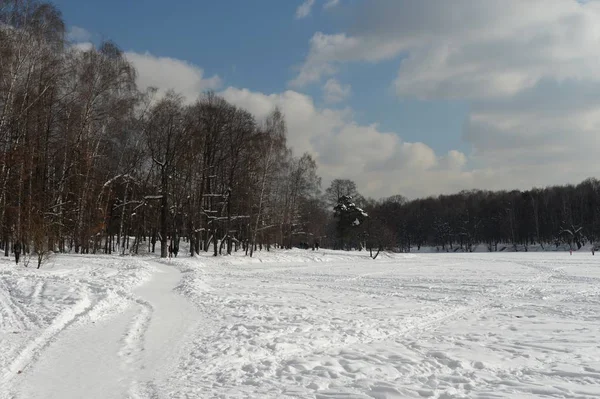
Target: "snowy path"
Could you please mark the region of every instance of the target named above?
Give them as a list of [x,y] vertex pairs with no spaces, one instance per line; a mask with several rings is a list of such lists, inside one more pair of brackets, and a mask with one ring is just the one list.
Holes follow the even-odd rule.
[[128,390],[128,375],[122,366],[122,362],[118,353],[121,348],[121,337],[127,330],[131,320],[135,315],[135,309],[131,308],[124,313],[96,323],[67,329],[44,351],[30,369],[20,376],[15,397],[36,399],[49,398],[115,398],[124,397]]
[[[143,398],[154,397],[156,388],[176,365],[180,355],[200,319],[198,312],[188,301],[173,291],[181,280],[181,273],[174,267],[158,263],[153,263],[144,268],[151,271],[147,282],[129,292],[124,290],[98,286],[90,282],[96,288],[93,293],[83,282],[81,288],[82,298],[71,307],[67,307],[59,319],[41,332],[41,336],[25,347],[19,355],[9,366],[9,371],[4,374],[0,392],[12,394],[14,398]],[[103,307],[105,315],[100,315],[96,310]]]
[[176,372],[177,363],[185,351],[189,350],[192,339],[201,328],[204,317],[188,300],[174,291],[179,285],[182,275],[176,268],[158,262],[156,266],[161,274],[157,275],[147,284],[135,291],[151,307],[143,307],[134,324],[135,328],[131,330],[126,339],[127,352],[122,353],[128,358],[133,368],[139,370],[139,376],[130,393],[133,397],[148,398],[156,397],[158,387],[167,388],[163,386],[166,379]]
[[375,262],[362,253],[295,251],[260,253],[252,259],[243,256],[186,258],[163,261],[152,258],[58,256],[54,265],[40,271],[13,268],[0,260],[0,399],[49,398],[337,398],[531,398],[592,398],[600,396],[600,257],[585,253],[529,253],[397,255],[382,254]]

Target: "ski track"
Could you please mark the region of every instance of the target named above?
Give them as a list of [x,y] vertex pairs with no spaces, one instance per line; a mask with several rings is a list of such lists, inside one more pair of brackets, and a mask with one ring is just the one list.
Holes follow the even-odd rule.
[[[0,398],[104,397],[145,398],[390,398],[425,397],[441,399],[526,397],[591,398],[600,396],[600,346],[596,343],[600,317],[600,267],[593,257],[582,254],[477,254],[405,255],[383,254],[374,262],[364,253],[292,250],[257,253],[255,258],[236,256],[218,258],[206,257],[169,259],[90,256],[59,257],[48,270],[34,271],[0,265]],[[80,390],[74,389],[78,377],[84,384]],[[53,376],[61,380],[62,387],[52,383]],[[83,354],[79,364],[71,358]],[[58,376],[50,370],[59,366]]]

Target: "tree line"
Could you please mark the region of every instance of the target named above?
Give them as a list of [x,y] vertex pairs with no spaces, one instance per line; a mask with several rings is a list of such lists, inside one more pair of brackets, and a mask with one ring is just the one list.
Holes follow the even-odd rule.
[[86,253],[138,252],[143,244],[152,252],[159,242],[161,257],[178,252],[180,239],[189,240],[190,254],[210,250],[216,255],[241,248],[251,255],[255,248],[273,245],[290,247],[298,230],[315,228],[306,221],[326,214],[318,202],[320,182],[315,161],[309,154],[295,155],[287,144],[285,116],[276,108],[265,120],[258,121],[248,112],[229,103],[214,93],[203,93],[194,104],[188,104],[174,91],[160,97],[155,89],[140,91],[136,86],[136,71],[115,43],[106,42],[84,51],[66,42],[65,24],[58,9],[51,4],[27,0],[0,0],[0,244],[7,255],[14,243],[22,243],[24,250],[42,255],[50,251]]
[[[372,246],[406,252],[426,246],[436,247],[440,251],[473,251],[477,245],[484,245],[488,251],[510,250],[527,251],[533,244],[543,248],[565,246],[578,250],[587,243],[596,244],[600,239],[600,181],[591,177],[577,185],[555,186],[528,190],[498,191],[470,190],[451,195],[443,195],[409,201],[398,195],[382,200],[365,199],[354,190],[346,190],[343,194],[354,195],[357,202],[370,217],[354,229],[346,222],[346,247],[361,248]],[[337,222],[342,224],[342,219],[338,218]]]
[[315,160],[308,153],[296,155],[287,144],[285,116],[276,108],[265,120],[258,120],[245,110],[231,104],[214,93],[200,93],[196,102],[189,104],[176,92],[159,95],[156,89],[140,90],[136,85],[136,71],[116,44],[108,42],[83,50],[68,43],[61,13],[54,5],[32,0],[0,0],[0,246],[7,256],[16,243],[26,253],[36,253],[40,262],[49,252],[102,253],[138,253],[141,249],[167,256],[178,253],[181,239],[187,241],[190,255],[205,251],[216,255],[241,250],[251,256],[255,250],[292,247],[371,248],[407,251],[427,245],[438,247],[441,251],[470,250],[483,242],[491,252],[509,245],[516,249],[565,243],[579,247],[600,237],[600,183],[591,178],[578,185],[519,191],[471,191],[410,201],[399,195],[381,200],[363,198],[352,180],[335,179],[323,194]]

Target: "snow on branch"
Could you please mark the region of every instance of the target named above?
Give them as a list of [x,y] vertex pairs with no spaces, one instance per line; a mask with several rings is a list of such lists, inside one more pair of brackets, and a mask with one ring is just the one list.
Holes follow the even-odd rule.
[[115,209],[132,204],[136,204],[139,205],[144,203],[144,201],[128,201],[128,202],[120,204],[115,205],[114,204],[113,209]]
[[154,157],[152,157],[152,160],[158,165],[162,168],[164,168],[164,167],[166,163],[166,162],[162,161],[164,162],[159,161]]
[[235,221],[233,220],[243,219],[247,219],[251,217],[249,216],[232,216],[228,218],[227,216],[224,216],[220,217],[213,217],[212,220],[215,221],[230,220]]
[[256,230],[257,231],[261,231],[275,227],[279,226],[276,224],[272,224],[274,225],[270,225],[262,227]]
[[105,188],[112,184],[116,181],[120,179],[135,181],[137,180],[129,174],[120,174],[116,176],[115,176],[104,183],[103,188]]

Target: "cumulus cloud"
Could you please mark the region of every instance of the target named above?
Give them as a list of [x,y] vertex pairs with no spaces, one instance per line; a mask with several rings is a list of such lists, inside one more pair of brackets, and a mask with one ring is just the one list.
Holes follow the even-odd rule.
[[439,167],[443,170],[458,171],[462,169],[466,166],[467,162],[467,158],[464,153],[456,150],[450,150],[445,156],[440,158],[439,163]]
[[297,8],[296,13],[296,18],[299,19],[305,18],[310,15],[310,14],[315,2],[315,0],[306,0]]
[[319,166],[319,172],[326,186],[333,179],[342,177],[351,178],[356,182],[363,194],[376,197],[383,197],[400,193],[409,197],[423,196],[441,192],[452,192],[472,183],[472,174],[464,170],[467,156],[455,150],[445,155],[437,155],[434,150],[424,143],[412,143],[403,141],[396,133],[381,131],[377,125],[361,125],[354,120],[352,111],[348,109],[334,110],[327,108],[318,108],[311,97],[291,90],[278,94],[266,94],[229,87],[221,93],[227,101],[247,109],[260,119],[264,118],[277,106],[285,113],[288,130],[288,140],[296,154],[309,151],[315,158]]
[[333,75],[338,71],[337,64],[342,62],[359,61],[363,61],[376,62],[395,57],[405,44],[404,40],[400,39],[384,43],[381,43],[379,39],[375,37],[371,38],[365,38],[351,37],[344,33],[329,35],[318,32],[311,38],[310,45],[310,52],[297,77],[290,82],[291,87],[303,87],[311,83],[318,82],[322,77]]
[[71,26],[67,34],[67,39],[70,41],[75,43],[90,42],[92,38],[92,34],[90,32],[83,28],[76,26]]
[[[218,93],[228,101],[253,113],[259,120],[264,119],[277,105],[285,114],[288,130],[288,142],[296,154],[307,152],[314,156],[319,166],[319,172],[326,186],[333,179],[342,177],[354,179],[365,196],[384,197],[399,193],[411,198],[444,192],[449,193],[465,188],[478,187],[477,182],[491,180],[487,187],[496,182],[488,177],[493,173],[485,169],[473,171],[466,170],[467,156],[455,149],[447,154],[438,154],[425,143],[404,141],[394,132],[382,131],[377,124],[361,125],[355,121],[352,109],[318,108],[312,97],[292,90],[281,93],[268,94],[230,87]],[[188,101],[192,101],[204,90],[217,88],[221,81],[216,77],[205,79],[202,68],[177,59],[128,52],[127,56],[138,70],[138,84],[142,87],[156,86],[162,94],[170,88],[185,95]]]
[[600,168],[595,160],[600,149],[600,141],[596,139],[600,130],[600,83],[569,81],[561,82],[545,81],[513,97],[480,101],[474,104],[463,136],[473,147],[473,156],[492,167],[502,167],[508,164],[553,166],[553,171],[549,177],[565,174],[562,180],[567,180],[565,165],[570,165],[568,169],[573,181],[600,173]]
[[347,99],[351,94],[351,86],[347,84],[342,84],[333,78],[328,80],[325,84],[323,88],[323,92],[324,100],[328,103],[338,103],[343,101]]
[[420,174],[419,184],[439,184],[440,173],[444,172],[445,182],[439,188],[451,186],[466,188],[507,189],[574,182],[600,173],[597,155],[600,151],[600,97],[600,58],[597,51],[600,40],[600,2],[568,0],[491,0],[482,1],[454,0],[449,5],[435,0],[373,0],[348,6],[356,16],[345,30],[333,34],[315,33],[309,44],[309,52],[290,86],[298,88],[333,78],[343,64],[361,63],[397,62],[397,74],[389,77],[390,85],[401,98],[458,100],[469,103],[469,111],[462,138],[473,149],[467,156],[459,151],[433,156],[413,143],[413,160],[398,150],[391,158],[369,164],[369,170],[379,173],[399,167],[413,170],[418,166],[429,173]]
[[[355,180],[364,194],[377,197],[398,194],[414,197],[475,188],[490,189],[507,189],[575,182],[600,173],[597,155],[600,151],[600,58],[597,53],[600,40],[600,1],[552,0],[453,0],[450,5],[438,0],[370,0],[366,2],[347,2],[345,6],[351,18],[347,28],[330,34],[318,32],[311,38],[307,55],[290,85],[296,90],[268,94],[230,87],[220,93],[229,101],[249,110],[261,119],[277,105],[285,112],[289,130],[289,142],[297,154],[308,151],[317,159],[324,182],[341,177]],[[352,63],[378,63],[384,61],[398,63],[396,73],[389,75],[390,87],[402,98],[460,100],[470,106],[461,137],[470,150],[464,152],[455,149],[436,152],[431,142],[407,142],[392,131],[384,131],[376,124],[368,125],[356,123],[351,109],[319,108],[312,98],[299,92],[299,88],[316,83],[322,84],[325,102],[340,102],[350,94],[350,86],[341,84],[335,77],[342,65]],[[131,52],[126,54],[138,70],[140,87],[156,86],[162,90],[173,89],[192,101],[203,91],[221,87],[219,76],[206,77],[202,68],[181,60]],[[90,35],[74,26],[68,35],[78,48],[87,48]],[[309,16],[317,1],[307,0],[297,9],[297,18]],[[328,0],[323,7],[339,5],[339,0]]]
[[[402,97],[458,99],[469,102],[469,111],[462,138],[473,149],[466,153],[457,149],[435,152],[431,143],[406,141],[393,131],[384,131],[376,124],[357,124],[351,109],[319,108],[311,97],[294,90],[269,94],[229,87],[220,93],[229,101],[248,110],[262,120],[277,105],[284,111],[289,129],[288,140],[296,153],[309,152],[316,158],[325,184],[335,178],[352,178],[366,196],[382,197],[397,194],[414,197],[453,192],[465,189],[507,189],[575,182],[600,173],[597,155],[600,151],[600,71],[594,43],[600,39],[598,3],[590,2],[583,5],[571,0],[517,1],[510,0],[478,2],[455,0],[451,13],[434,1],[372,0],[370,8],[360,10],[361,19],[346,32],[334,34],[315,33],[310,43],[310,52],[293,85],[300,87],[326,78],[323,88],[324,100],[334,103],[348,97],[351,87],[342,84],[334,77],[340,64],[359,61],[370,63],[398,59],[398,74],[390,77],[390,83]],[[126,53],[139,70],[140,85],[176,90],[192,100],[204,90],[219,88],[219,77],[207,78],[200,67],[178,60],[146,54]]]
[[221,80],[217,75],[207,78],[204,75],[204,70],[197,66],[182,60],[166,57],[155,56],[149,53],[142,54],[134,52],[125,52],[127,58],[136,68],[138,75],[138,85],[141,89],[145,89],[149,87],[155,87],[159,89],[159,96],[164,94],[167,90],[173,90],[178,93],[183,95],[185,100],[189,102],[193,101],[204,91],[218,89],[221,85]]
[[453,0],[451,8],[440,5],[440,1],[426,0],[373,0],[357,8],[357,21],[350,32],[327,35],[316,32],[310,43],[310,51],[297,77],[292,81],[292,85],[301,86],[318,81],[324,76],[334,74],[339,63],[355,61],[377,61],[402,57],[395,85],[398,94],[423,98],[474,98],[511,95],[531,87],[544,78],[567,79],[600,78],[600,60],[596,55],[597,44],[600,40],[600,2],[579,3],[573,0],[492,0],[481,2],[466,0]]
[[94,48],[94,44],[90,42],[83,42],[79,43],[76,43],[71,46],[73,48],[76,50],[81,51],[88,51]]

